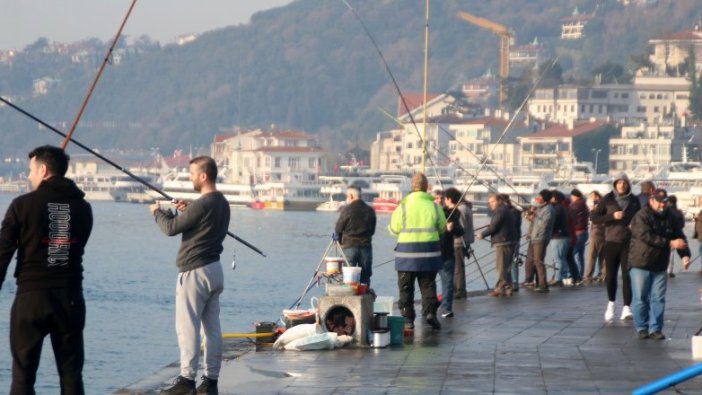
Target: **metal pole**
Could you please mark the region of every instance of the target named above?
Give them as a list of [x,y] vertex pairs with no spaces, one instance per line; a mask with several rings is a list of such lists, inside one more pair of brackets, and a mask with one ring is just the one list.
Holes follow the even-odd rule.
[[656,393],[666,389],[677,384],[688,380],[701,374],[702,374],[702,363],[699,363],[670,375],[662,378],[656,381],[635,389],[632,391],[632,395],[647,395]]

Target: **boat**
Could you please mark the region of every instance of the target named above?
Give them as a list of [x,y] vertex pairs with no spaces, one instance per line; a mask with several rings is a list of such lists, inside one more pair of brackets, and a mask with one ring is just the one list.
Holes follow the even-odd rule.
[[[200,197],[200,193],[193,189],[193,185],[188,172],[180,172],[175,175],[168,177],[163,181],[163,192],[177,200],[191,201]],[[216,186],[218,191],[222,193],[231,206],[250,207],[254,201],[254,191],[252,186],[247,184],[231,184],[218,182]],[[150,194],[160,200],[164,198],[155,192]]]
[[[85,193],[85,199],[91,201],[139,202],[142,203],[148,203],[154,201],[153,197],[146,190],[145,186],[131,177],[121,173],[95,173],[89,174],[75,175],[71,177],[79,188]],[[143,178],[149,178],[149,176],[139,176]]]
[[381,177],[375,176],[320,176],[319,179],[324,184],[319,191],[324,196],[328,196],[328,200],[317,206],[316,211],[331,212],[335,212],[339,211],[346,206],[346,191],[349,186],[358,186],[361,190],[361,199],[370,204],[379,195],[375,187],[375,183],[379,181]]
[[29,192],[30,188],[28,180],[24,179],[18,180],[11,180],[5,181],[0,178],[0,193],[6,193],[21,194]]
[[375,186],[378,193],[378,197],[374,198],[372,204],[373,207],[377,213],[392,213],[397,207],[402,198],[411,192],[411,181],[409,177],[405,175],[381,175],[381,179]]
[[268,182],[256,185],[254,189],[256,200],[252,207],[257,209],[276,210],[312,211],[325,201],[325,197],[321,193],[322,184],[318,182],[306,182],[297,181],[289,183],[277,182]]

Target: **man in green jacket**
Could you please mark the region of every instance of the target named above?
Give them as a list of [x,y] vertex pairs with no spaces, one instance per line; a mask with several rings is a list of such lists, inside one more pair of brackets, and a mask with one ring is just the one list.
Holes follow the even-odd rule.
[[436,316],[438,305],[435,278],[442,265],[440,235],[446,231],[446,219],[442,209],[433,200],[433,196],[427,192],[428,182],[424,174],[418,173],[412,177],[412,192],[403,199],[393,213],[391,221],[388,227],[390,233],[397,237],[397,244],[395,250],[395,268],[398,273],[399,300],[398,304],[403,317],[405,317],[405,328],[413,329],[416,316],[414,308],[414,286],[415,278],[418,283],[422,297],[422,313],[427,324],[436,329],[442,328]]

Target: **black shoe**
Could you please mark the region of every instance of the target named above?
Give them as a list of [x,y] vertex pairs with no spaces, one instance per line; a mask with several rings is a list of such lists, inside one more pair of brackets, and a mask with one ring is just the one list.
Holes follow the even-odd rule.
[[195,381],[186,378],[182,376],[178,376],[174,381],[172,386],[161,391],[159,395],[196,395]]
[[649,335],[646,330],[642,330],[638,331],[638,338],[641,339],[648,339],[649,337]]
[[435,330],[440,330],[441,326],[437,318],[432,314],[428,314],[425,319],[427,324],[428,324]]
[[452,318],[454,317],[454,313],[452,311],[448,311],[440,315],[444,318]]
[[203,375],[201,384],[197,387],[196,394],[199,395],[218,395],[218,385],[217,387],[218,380],[211,379]]
[[458,300],[459,299],[466,299],[467,297],[467,293],[464,291],[460,291],[455,293],[454,294],[454,299]]
[[655,340],[663,340],[666,338],[664,334],[661,333],[663,332],[657,331],[650,334],[649,333],[649,338]]
[[668,273],[668,277],[671,278],[675,278],[676,276],[675,274],[671,272],[672,273]]
[[538,285],[533,288],[534,293],[535,292],[540,293],[544,293],[549,292],[549,287],[539,286]]

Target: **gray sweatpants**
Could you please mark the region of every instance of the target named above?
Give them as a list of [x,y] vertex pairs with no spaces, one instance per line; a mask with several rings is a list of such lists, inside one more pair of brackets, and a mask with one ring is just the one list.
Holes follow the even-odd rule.
[[195,379],[198,371],[201,339],[200,334],[201,326],[205,337],[204,359],[205,363],[205,375],[209,378],[214,380],[218,379],[222,359],[223,341],[219,315],[220,311],[219,297],[223,289],[223,270],[220,262],[213,262],[202,267],[178,274],[176,289],[176,330],[180,352],[180,375],[189,379]]

